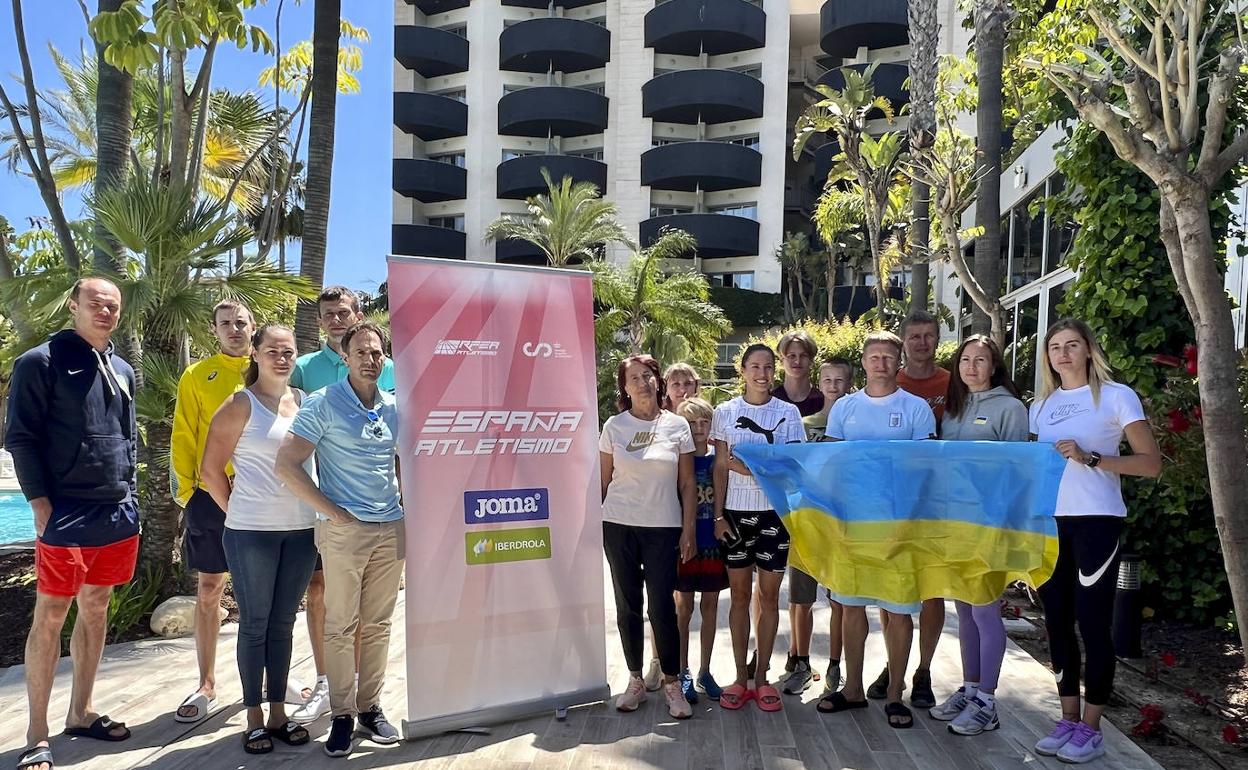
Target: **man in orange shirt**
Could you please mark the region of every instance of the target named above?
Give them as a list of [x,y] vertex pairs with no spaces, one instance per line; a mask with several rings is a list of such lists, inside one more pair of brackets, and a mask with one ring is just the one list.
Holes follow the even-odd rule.
[[[939,327],[936,318],[926,310],[914,310],[903,320],[900,332],[904,349],[904,365],[898,374],[897,381],[900,388],[927,401],[935,415],[938,431],[944,411],[951,372],[935,365],[935,355],[939,340]],[[945,613],[944,599],[933,598],[923,601],[920,615],[919,630],[920,661],[914,675],[910,701],[915,708],[928,709],[935,705],[935,698],[931,685],[930,667],[944,625]],[[886,698],[889,680],[887,667],[867,691],[870,698]],[[887,613],[881,612],[881,623],[887,623]]]

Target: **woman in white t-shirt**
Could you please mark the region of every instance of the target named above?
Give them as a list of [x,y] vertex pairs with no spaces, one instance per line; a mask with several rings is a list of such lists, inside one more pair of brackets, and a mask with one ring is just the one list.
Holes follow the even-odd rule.
[[[277,479],[274,468],[278,448],[298,411],[304,393],[288,385],[297,353],[294,335],[290,328],[269,323],[256,331],[252,343],[251,362],[243,377],[246,387],[229,398],[212,419],[200,471],[204,487],[226,514],[223,544],[240,613],[237,654],[247,725],[243,738],[244,750],[251,755],[272,752],[275,738],[293,746],[309,743],[309,731],[286,717],[285,703],[294,619],[315,567],[317,552],[314,540],[315,512],[297,498]],[[267,725],[261,704],[265,699],[270,703]],[[233,464],[233,483],[226,475],[227,462]]]
[[[1107,359],[1089,327],[1078,319],[1062,319],[1046,332],[1041,356],[1042,388],[1029,412],[1030,432],[1038,441],[1051,443],[1068,461],[1060,485],[1056,509],[1059,552],[1054,574],[1039,590],[1044,605],[1052,659],[1063,713],[1052,732],[1036,744],[1036,752],[1074,763],[1088,762],[1106,752],[1099,721],[1112,689],[1115,658],[1110,628],[1116,587],[1119,546],[1126,514],[1119,478],[1123,475],[1154,477],[1161,473],[1161,457],[1136,392],[1114,381]],[[1079,686],[1081,669],[1076,623],[1084,645],[1084,702],[1081,710]],[[1119,455],[1124,436],[1132,454]]]
[[679,639],[674,593],[676,587],[678,561],[693,558],[697,495],[694,464],[695,447],[688,421],[660,407],[665,393],[659,364],[648,355],[624,358],[617,368],[617,404],[621,412],[605,421],[600,440],[604,549],[614,584],[618,627],[630,678],[624,693],[617,697],[616,706],[619,711],[634,712],[647,696],[642,671],[644,635],[643,588],[663,677],[663,688],[670,716],[681,719],[693,716],[680,684]]
[[[720,703],[723,708],[740,709],[751,699],[764,711],[779,711],[782,707],[780,692],[766,679],[777,630],[779,589],[787,566],[789,534],[747,466],[732,451],[739,444],[761,443],[776,444],[805,442],[805,430],[797,407],[771,395],[777,355],[766,345],[756,344],[747,347],[739,364],[745,393],[715,408],[710,436],[715,446],[716,461],[713,472],[716,536],[726,544],[731,600],[729,621],[736,667],[735,682],[721,692]],[[757,671],[749,672],[745,655],[749,645],[753,577],[756,570],[759,578],[759,614],[757,624]],[[756,682],[753,691],[748,687],[751,677]]]

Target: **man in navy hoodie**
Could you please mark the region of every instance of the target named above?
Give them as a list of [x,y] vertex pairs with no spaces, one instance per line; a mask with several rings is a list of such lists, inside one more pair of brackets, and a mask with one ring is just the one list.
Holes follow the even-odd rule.
[[134,375],[132,367],[114,353],[110,338],[120,318],[121,295],[117,286],[104,278],[85,278],[75,284],[68,305],[74,325],[20,356],[13,367],[5,444],[12,455],[20,485],[33,510],[36,535],[36,602],[25,653],[29,713],[26,749],[18,767],[42,768],[52,766],[47,712],[60,648],[59,636],[71,602],[76,598],[78,609],[70,645],[73,662],[73,684],[65,734],[117,742],[131,735],[125,725],[98,714],[92,707],[92,690],[104,643],[111,587],[131,580],[138,551],[139,523],[136,505]]

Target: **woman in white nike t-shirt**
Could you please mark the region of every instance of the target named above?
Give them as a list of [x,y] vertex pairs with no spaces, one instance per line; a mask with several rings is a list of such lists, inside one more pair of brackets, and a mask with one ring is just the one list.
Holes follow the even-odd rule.
[[679,681],[679,637],[674,593],[677,583],[678,561],[694,557],[697,495],[694,462],[695,446],[689,422],[662,408],[664,385],[659,364],[648,354],[624,358],[617,368],[617,404],[621,412],[605,421],[600,438],[600,455],[603,504],[603,543],[615,590],[617,622],[630,677],[626,690],[615,701],[618,711],[634,712],[645,699],[646,688],[642,674],[644,611],[648,611],[662,673],[662,685],[670,716],[677,719],[693,716]]
[[[1037,752],[1077,763],[1089,761],[1106,751],[1098,725],[1112,688],[1115,660],[1110,626],[1116,589],[1119,543],[1126,515],[1119,476],[1155,477],[1161,473],[1161,457],[1138,396],[1129,388],[1113,381],[1107,359],[1088,326],[1078,319],[1061,319],[1047,331],[1042,349],[1042,388],[1029,412],[1030,432],[1038,441],[1051,443],[1068,461],[1059,489],[1056,512],[1060,551],[1053,576],[1040,589],[1063,713],[1052,732],[1036,745]],[[1083,708],[1080,702],[1080,652],[1075,632],[1076,622],[1085,647]],[[1122,457],[1119,450],[1124,435],[1132,453]]]

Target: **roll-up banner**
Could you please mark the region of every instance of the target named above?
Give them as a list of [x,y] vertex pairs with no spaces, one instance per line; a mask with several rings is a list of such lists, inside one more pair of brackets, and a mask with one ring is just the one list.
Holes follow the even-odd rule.
[[607,698],[595,359],[591,276],[587,272],[390,256],[388,287],[401,424],[401,471],[406,522],[406,621],[408,710],[403,725],[406,739],[503,721]]

